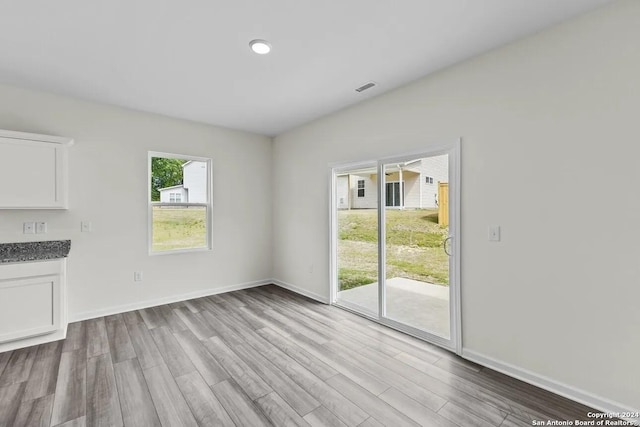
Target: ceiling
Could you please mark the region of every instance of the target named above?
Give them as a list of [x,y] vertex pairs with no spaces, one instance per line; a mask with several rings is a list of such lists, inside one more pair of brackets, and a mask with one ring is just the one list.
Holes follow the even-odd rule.
[[[301,124],[397,87],[434,71],[522,37],[606,3],[611,0],[204,0],[120,0],[98,1],[76,0],[22,0],[4,2],[0,16],[0,82],[145,111],[273,136]],[[249,51],[248,42],[257,38],[267,39],[273,46],[272,53],[263,57]],[[378,85],[361,94],[354,90],[370,80]]]

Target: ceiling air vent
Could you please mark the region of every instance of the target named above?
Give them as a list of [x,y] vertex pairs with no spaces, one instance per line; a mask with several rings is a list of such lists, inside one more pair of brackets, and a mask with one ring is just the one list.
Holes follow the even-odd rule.
[[360,87],[356,88],[355,91],[360,93],[375,86],[376,84],[373,82],[369,82]]

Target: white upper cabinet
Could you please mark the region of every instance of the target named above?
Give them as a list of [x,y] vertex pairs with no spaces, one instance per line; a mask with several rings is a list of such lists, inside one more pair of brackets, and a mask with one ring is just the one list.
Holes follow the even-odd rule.
[[73,139],[51,136],[0,130],[0,187],[0,209],[67,209],[68,177],[68,147],[73,143]]

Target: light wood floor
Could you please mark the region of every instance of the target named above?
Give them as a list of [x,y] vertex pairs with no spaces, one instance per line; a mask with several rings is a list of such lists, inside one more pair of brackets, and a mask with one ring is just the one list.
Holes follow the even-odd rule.
[[317,426],[530,426],[533,419],[584,419],[588,408],[461,359],[445,351],[342,310],[320,304],[273,286],[266,286],[70,324],[66,340],[0,354],[0,426],[176,426],[185,425],[216,426],[306,425]]

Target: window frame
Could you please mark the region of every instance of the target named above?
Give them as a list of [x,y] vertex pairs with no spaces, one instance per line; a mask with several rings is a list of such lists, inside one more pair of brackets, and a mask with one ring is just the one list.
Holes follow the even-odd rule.
[[[182,202],[181,197],[182,193],[178,192],[169,192],[169,198],[170,202],[168,203],[180,203]],[[173,201],[170,200],[173,199]]]
[[[360,198],[364,198],[365,196],[365,194],[366,184],[364,179],[358,179],[357,182],[357,197]],[[360,183],[362,183],[362,188],[360,188]],[[362,195],[360,195],[360,191],[362,191]]]
[[[213,184],[212,159],[211,158],[172,153],[152,151],[148,151],[147,160],[148,165],[147,172],[147,223],[148,229],[147,247],[149,256],[156,256],[195,252],[212,251],[212,222],[213,200],[212,194]],[[152,178],[152,158],[162,158],[177,159],[191,161],[205,162],[207,166],[206,188],[207,203],[163,202],[152,202],[151,178]],[[206,245],[202,247],[182,249],[174,249],[163,251],[153,251],[153,206],[200,206],[206,208]]]

